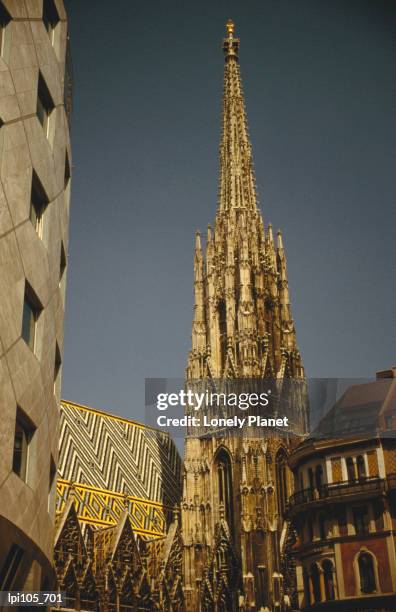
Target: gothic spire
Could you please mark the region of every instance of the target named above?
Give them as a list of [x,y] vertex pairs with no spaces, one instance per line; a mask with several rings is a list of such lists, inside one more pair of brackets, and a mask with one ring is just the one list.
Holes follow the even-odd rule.
[[214,229],[208,228],[205,248],[202,247],[200,234],[196,238],[194,265],[194,282],[195,296],[192,344],[187,370],[187,378],[201,379],[210,376],[215,378],[283,376],[285,371],[292,376],[304,374],[296,343],[294,325],[291,313],[286,267],[286,259],[281,236],[275,241],[271,224],[265,229],[261,214],[257,205],[251,146],[249,139],[239,66],[239,40],[235,35],[233,22],[229,20],[226,25],[227,35],[222,41],[225,60],[222,118],[222,133],[220,145],[220,183],[219,204]]
[[256,196],[251,145],[249,140],[243,92],[242,88],[238,56],[240,40],[234,36],[234,23],[230,20],[226,23],[227,35],[223,41],[223,49],[225,57],[222,120],[222,136],[220,146],[220,198],[219,207],[220,211],[228,211],[233,208],[256,210]]

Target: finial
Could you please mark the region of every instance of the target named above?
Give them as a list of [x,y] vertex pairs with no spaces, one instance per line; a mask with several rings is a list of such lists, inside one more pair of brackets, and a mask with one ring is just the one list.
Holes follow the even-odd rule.
[[227,37],[223,39],[223,49],[226,59],[232,57],[238,59],[239,39],[234,37],[235,31],[235,26],[233,20],[229,19],[226,24]]
[[281,230],[278,230],[277,235],[277,239],[278,247],[279,249],[283,249],[283,241],[282,234]]
[[212,225],[208,224],[207,229],[207,243],[209,243],[212,239],[212,235],[211,226]]
[[199,231],[197,229],[195,237],[195,248],[197,251],[201,251],[201,236]]
[[235,26],[234,21],[233,23],[232,19],[228,19],[227,23],[226,24],[226,29],[229,37],[232,38],[233,38]]

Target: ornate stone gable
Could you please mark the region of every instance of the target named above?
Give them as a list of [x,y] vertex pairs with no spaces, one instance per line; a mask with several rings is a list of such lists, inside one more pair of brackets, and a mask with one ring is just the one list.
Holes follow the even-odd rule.
[[85,529],[83,534],[74,503],[71,498],[59,520],[54,553],[54,560],[59,591],[64,591],[66,595],[66,608],[105,611],[116,610],[121,607],[137,610],[180,611],[184,609],[184,599],[181,576],[182,545],[180,531],[176,514],[165,538],[148,541],[144,541],[134,533],[128,512],[124,512],[117,526],[94,530]]

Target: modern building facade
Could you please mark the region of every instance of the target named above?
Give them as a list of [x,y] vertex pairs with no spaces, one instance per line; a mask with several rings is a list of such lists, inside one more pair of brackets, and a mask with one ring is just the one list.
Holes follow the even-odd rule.
[[[280,390],[285,380],[294,381],[297,394],[294,403],[294,420],[292,429],[282,433],[274,429],[271,434],[226,428],[222,431],[190,430],[185,442],[185,466],[182,505],[182,534],[184,546],[184,590],[187,610],[214,611],[280,609],[294,596],[294,572],[282,550],[290,540],[282,514],[293,484],[286,460],[296,436],[304,434],[307,426],[304,371],[296,340],[295,328],[291,313],[284,246],[280,231],[275,241],[271,225],[265,227],[257,202],[251,145],[249,140],[238,58],[239,40],[234,34],[234,25],[230,20],[223,46],[225,56],[222,131],[220,150],[220,182],[219,201],[214,229],[208,228],[205,252],[198,233],[196,237],[194,265],[194,289],[195,299],[191,349],[187,367],[187,385],[220,390],[244,391],[266,380],[274,382]],[[222,416],[231,414],[222,406]],[[205,409],[209,415],[211,408],[208,404]]]
[[136,422],[101,411],[62,400],[57,491],[57,511],[54,559],[58,589],[66,594],[65,608],[77,610],[144,610],[179,611],[185,607],[182,586],[182,549],[179,521],[179,509],[181,490],[181,461],[175,445],[168,434]]
[[1,0],[0,5],[0,227],[0,469],[0,590],[37,590],[50,587],[54,578],[52,566],[55,519],[56,468],[58,457],[58,430],[63,344],[63,327],[67,262],[71,163],[69,128],[71,96],[70,76],[67,72],[67,18],[62,0]]
[[396,555],[395,538],[396,516],[396,420],[396,368],[379,374],[376,382],[352,386],[334,406],[307,440],[300,444],[291,455],[289,461],[294,474],[295,492],[290,499],[287,516],[291,523],[296,538],[291,552],[296,560],[300,610],[343,610],[376,611],[396,609]]

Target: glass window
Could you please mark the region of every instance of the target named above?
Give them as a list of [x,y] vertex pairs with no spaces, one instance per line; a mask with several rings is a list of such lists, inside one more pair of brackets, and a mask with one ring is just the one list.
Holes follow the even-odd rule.
[[368,553],[363,553],[359,555],[358,566],[359,566],[360,582],[360,588],[363,593],[371,593],[376,591],[376,585],[374,567],[374,563],[372,555]]
[[56,396],[60,395],[60,391],[61,371],[61,367],[62,363],[60,350],[57,342],[56,344],[55,353],[54,376],[54,392]]
[[44,218],[44,213],[48,203],[48,199],[38,177],[33,170],[32,179],[30,210],[30,220],[34,227],[39,237],[43,238]]
[[12,587],[15,579],[23,557],[24,552],[22,548],[13,543],[7,555],[3,566],[0,573],[0,590],[10,590]]
[[324,575],[325,591],[326,600],[334,600],[335,598],[334,575],[333,569],[334,569],[332,562],[327,559],[322,562],[322,567]]
[[22,337],[28,345],[32,351],[34,351],[35,343],[36,314],[35,310],[27,295],[25,295],[23,310],[22,331]]
[[51,113],[54,108],[54,104],[50,93],[41,72],[39,72],[38,86],[37,105],[36,113],[39,120],[43,127],[45,133],[48,138],[49,132],[49,122]]
[[323,469],[321,465],[317,465],[315,469],[315,477],[316,489],[320,492],[322,491],[323,479]]
[[276,456],[276,475],[277,495],[278,513],[282,518],[285,512],[288,499],[287,480],[287,458],[286,454],[284,450],[280,450]]
[[54,0],[44,0],[43,5],[43,22],[50,38],[52,44],[54,44],[54,39],[55,29],[60,20],[58,12],[55,5]]
[[357,470],[359,480],[366,478],[366,469],[364,457],[361,455],[359,455],[356,460]]
[[64,188],[66,189],[69,183],[71,175],[70,166],[70,164],[67,152],[66,153],[65,158],[65,162],[64,181]]
[[62,241],[61,245],[60,254],[60,264],[59,283],[60,283],[63,277],[66,267],[67,263],[67,259],[64,246]]
[[319,579],[319,570],[316,564],[317,563],[313,563],[310,569],[310,573],[314,598],[315,603],[320,602],[321,600],[320,584]]
[[356,480],[355,467],[354,462],[352,457],[347,457],[346,460],[347,473],[348,477],[348,481],[353,482]]
[[360,506],[353,509],[353,518],[355,529],[356,534],[365,534],[369,533],[369,526],[370,520],[369,522],[368,506]]
[[233,498],[232,475],[231,461],[227,452],[222,449],[218,454],[216,458],[216,466],[218,477],[218,490],[219,502],[223,505],[225,513],[225,517],[229,528],[232,534],[234,529],[233,518]]
[[4,6],[2,2],[0,2],[0,55],[3,55],[4,45],[5,29],[10,21],[11,21],[11,17],[10,15]]
[[30,286],[26,282],[25,287],[25,291],[23,307],[21,336],[32,351],[34,352],[36,339],[36,325],[42,309],[36,296]]
[[326,539],[327,535],[326,523],[326,519],[324,515],[319,515],[319,527],[320,539]]
[[28,448],[34,432],[34,427],[23,413],[20,408],[18,408],[16,417],[14,438],[13,461],[13,470],[22,480],[26,481],[28,456]]
[[51,515],[55,506],[55,502],[56,488],[54,485],[57,470],[55,462],[51,455],[50,462],[49,478],[48,499],[48,511]]
[[339,531],[340,535],[347,535],[348,531],[347,521],[346,508],[342,506],[338,508],[337,513]]

